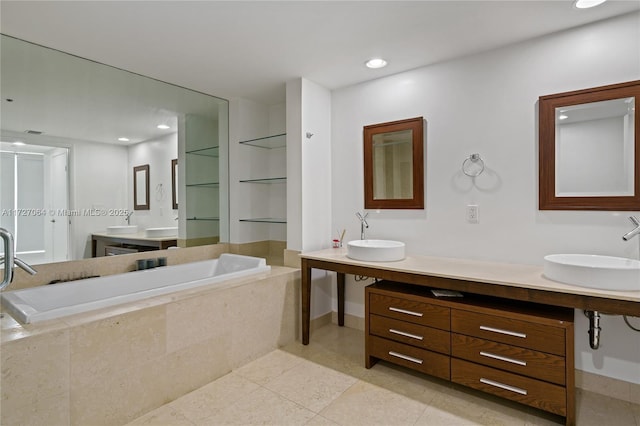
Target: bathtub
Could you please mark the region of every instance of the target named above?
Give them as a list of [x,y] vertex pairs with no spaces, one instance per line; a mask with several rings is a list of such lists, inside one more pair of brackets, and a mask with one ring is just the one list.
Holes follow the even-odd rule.
[[113,275],[12,291],[6,291],[1,294],[1,302],[4,310],[23,324],[34,323],[98,309],[201,286],[224,282],[231,279],[271,271],[265,259],[231,254],[223,254],[217,259],[209,260]]

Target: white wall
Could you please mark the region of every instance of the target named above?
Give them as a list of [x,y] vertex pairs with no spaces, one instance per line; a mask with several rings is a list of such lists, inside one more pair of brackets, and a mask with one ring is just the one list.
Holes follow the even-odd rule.
[[[407,253],[541,265],[544,254],[567,252],[604,254],[638,258],[638,241],[624,242],[620,237],[632,228],[626,217],[635,212],[599,212],[539,211],[537,185],[537,102],[538,96],[632,80],[640,79],[640,14],[633,14],[474,56],[426,67],[334,91],[332,97],[332,229],[347,228],[346,240],[359,238],[359,226],[354,212],[363,209],[362,129],[365,125],[419,116],[426,118],[425,211],[370,211],[368,236],[378,238],[390,238],[407,242]],[[640,384],[640,334],[625,327],[620,317],[605,317],[603,321],[603,341],[600,351],[588,349],[586,325],[581,312],[576,312],[576,359],[578,368]],[[347,284],[346,313],[364,317],[362,284]],[[471,153],[479,153],[486,164],[485,172],[474,181],[462,173],[461,164]],[[479,204],[479,224],[468,224],[464,218],[467,204]]]
[[[330,247],[331,241],[335,234],[331,226],[331,181],[332,177],[331,138],[331,93],[326,89],[311,81],[301,78],[287,82],[287,123],[288,145],[287,153],[288,193],[288,248],[293,250],[312,251]],[[312,273],[312,296],[311,317],[316,318],[331,311],[332,278],[335,274],[315,269]]]
[[[177,217],[178,212],[172,208],[172,193],[171,160],[178,158],[177,151],[177,132],[162,137],[129,146],[128,151],[128,167],[127,172],[129,188],[133,188],[133,167],[142,165],[149,164],[149,175],[150,181],[149,190],[150,210],[133,210],[133,190],[130,191],[131,195],[127,200],[127,209],[134,212],[130,219],[132,225],[138,225],[139,231],[151,227],[171,227],[178,226]],[[122,224],[126,224],[122,218]]]

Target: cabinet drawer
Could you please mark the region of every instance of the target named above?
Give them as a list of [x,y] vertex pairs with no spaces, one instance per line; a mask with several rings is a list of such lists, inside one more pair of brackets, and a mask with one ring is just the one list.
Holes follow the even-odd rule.
[[451,328],[453,332],[484,339],[559,355],[565,355],[565,334],[563,328],[497,316],[453,309],[451,315]]
[[444,330],[450,330],[450,309],[448,308],[407,299],[388,296],[375,293],[369,293],[369,308],[371,313],[414,323],[428,326]]
[[534,407],[566,417],[566,391],[564,387],[483,366],[453,358],[451,362],[451,381],[501,397],[516,401]]
[[400,365],[434,376],[450,381],[450,358],[444,355],[374,336],[369,336],[369,355],[384,360]]
[[562,385],[566,383],[565,362],[564,357],[495,342],[453,333],[451,337],[451,350],[452,356],[519,374]]
[[445,331],[376,315],[370,315],[369,333],[392,340],[418,347],[446,354],[450,354],[450,333]]

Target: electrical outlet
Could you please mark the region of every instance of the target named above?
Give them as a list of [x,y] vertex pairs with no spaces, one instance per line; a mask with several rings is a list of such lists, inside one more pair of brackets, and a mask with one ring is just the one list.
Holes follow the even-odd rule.
[[469,223],[475,224],[479,223],[479,206],[477,205],[467,205],[466,215],[468,224]]

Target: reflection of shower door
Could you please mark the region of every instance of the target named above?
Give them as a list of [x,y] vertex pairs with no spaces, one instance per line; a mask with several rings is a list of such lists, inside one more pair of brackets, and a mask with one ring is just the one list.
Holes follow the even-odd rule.
[[63,214],[68,208],[67,157],[67,149],[47,148],[48,152],[42,153],[44,147],[23,146],[20,152],[2,151],[2,165],[0,169],[2,188],[0,192],[0,209],[2,213],[1,225],[13,233],[15,240],[16,255],[26,262],[34,264],[56,261],[67,260],[68,246],[68,218]]
[[59,213],[68,210],[68,201],[67,152],[64,150],[51,155],[50,162],[50,189],[49,210],[56,213],[47,217],[52,236],[50,261],[56,262],[67,260],[68,254],[69,217]]

